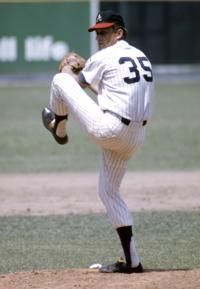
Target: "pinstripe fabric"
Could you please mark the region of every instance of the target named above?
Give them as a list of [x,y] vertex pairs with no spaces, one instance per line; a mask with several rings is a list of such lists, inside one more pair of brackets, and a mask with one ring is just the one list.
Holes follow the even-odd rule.
[[[52,85],[50,93],[50,105],[53,110],[55,114],[60,115],[66,115],[69,113],[68,110],[68,109],[64,102],[62,98],[59,97],[54,91],[54,86],[52,82]],[[57,126],[56,133],[59,137],[64,137],[66,134],[66,120],[62,120],[64,121],[60,121]]]
[[121,182],[126,170],[127,162],[140,146],[144,139],[144,128],[141,123],[131,122],[129,126],[124,125],[119,118],[109,113],[103,113],[99,106],[86,94],[71,76],[64,73],[60,73],[55,76],[52,83],[51,92],[51,98],[50,103],[53,110],[58,114],[65,114],[66,112],[70,112],[88,134],[102,149],[102,162],[100,171],[99,186],[99,195],[103,202],[107,210],[107,212],[114,227],[117,227],[132,224],[132,218],[125,203],[122,199],[119,193],[119,190]]
[[101,108],[105,110],[107,109],[117,113],[119,115],[132,120],[137,121],[147,120],[151,118],[152,112],[152,99],[154,86],[152,81],[146,81],[145,78],[150,78],[152,75],[152,69],[151,64],[145,55],[142,51],[130,45],[125,40],[120,40],[115,44],[99,51],[88,60],[85,67],[82,72],[87,83],[91,84],[94,83],[99,85],[98,101]]
[[133,221],[126,204],[123,200],[120,195],[119,189],[121,184],[121,182],[125,173],[127,164],[127,160],[121,159],[117,153],[109,150],[103,149],[102,160],[100,171],[99,182],[99,195],[106,208],[109,217],[112,223],[116,228],[118,227],[132,225]]
[[55,114],[60,115],[64,115],[68,114],[68,109],[62,97],[61,98],[59,92],[58,94],[54,86],[54,82],[53,81],[51,85],[50,96],[50,105]]

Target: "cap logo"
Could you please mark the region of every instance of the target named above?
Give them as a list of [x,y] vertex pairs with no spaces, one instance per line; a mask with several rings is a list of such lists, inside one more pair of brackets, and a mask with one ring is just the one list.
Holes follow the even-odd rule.
[[97,15],[96,22],[97,23],[102,22],[102,17],[100,13]]

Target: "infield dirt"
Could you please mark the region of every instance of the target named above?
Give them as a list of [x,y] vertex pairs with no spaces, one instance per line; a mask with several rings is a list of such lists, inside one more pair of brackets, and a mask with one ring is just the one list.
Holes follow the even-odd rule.
[[[0,215],[47,215],[75,213],[96,213],[105,212],[104,208],[97,196],[96,192],[98,177],[98,173],[66,173],[54,174],[1,174],[0,177]],[[103,274],[93,269],[71,269],[67,270],[46,270],[26,272],[19,272],[0,275],[0,289],[69,289],[73,288],[88,289],[100,289],[98,288],[121,289],[200,289],[200,270],[196,269],[192,270],[182,270],[160,271],[149,270],[142,274]],[[145,173],[133,172],[127,174],[122,185],[122,189],[124,197],[128,203],[131,211],[159,211],[163,210],[184,211],[199,211],[200,207],[200,200],[199,196],[200,186],[200,171],[193,172],[147,172]]]

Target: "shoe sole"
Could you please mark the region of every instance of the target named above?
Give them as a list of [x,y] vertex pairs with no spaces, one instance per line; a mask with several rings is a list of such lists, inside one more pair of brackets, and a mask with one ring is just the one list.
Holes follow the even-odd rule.
[[[68,136],[62,137],[57,136],[54,131],[53,121],[55,121],[55,115],[52,110],[48,109],[50,108],[45,107],[42,111],[42,118],[43,124],[46,129],[50,131],[57,143],[61,144],[62,145],[66,144],[68,141]],[[51,124],[52,122],[52,126],[51,128]]]
[[118,268],[114,266],[116,264],[111,265],[103,266],[99,269],[99,272],[104,273],[123,273],[127,274],[136,273],[136,274],[143,273],[144,271],[142,264],[141,263],[135,268],[130,268],[124,267]]

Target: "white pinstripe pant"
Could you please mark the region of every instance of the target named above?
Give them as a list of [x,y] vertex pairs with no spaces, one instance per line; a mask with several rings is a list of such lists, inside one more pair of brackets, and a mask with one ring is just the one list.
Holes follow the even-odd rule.
[[100,171],[98,192],[100,197],[106,208],[109,217],[112,223],[115,228],[133,225],[133,219],[125,203],[121,197],[119,190],[127,166],[127,162],[143,142],[144,138],[144,128],[141,123],[137,123],[131,122],[128,126],[122,123],[121,120],[114,115],[109,113],[104,113],[100,108],[84,91],[70,75],[63,73],[58,73],[53,79],[51,88],[50,103],[52,110],[59,115],[63,115],[67,113],[71,113],[73,117],[77,120],[87,133],[102,149],[102,161]]

